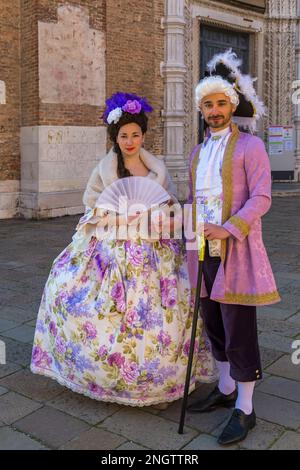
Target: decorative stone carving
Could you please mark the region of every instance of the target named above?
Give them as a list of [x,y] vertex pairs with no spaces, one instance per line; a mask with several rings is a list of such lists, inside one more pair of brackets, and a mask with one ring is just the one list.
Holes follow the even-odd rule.
[[265,120],[266,126],[278,124],[285,125],[291,125],[293,121],[294,110],[291,98],[292,92],[292,83],[295,78],[295,44],[296,22],[296,1],[289,1],[269,0],[268,5],[265,32],[265,59],[264,63],[265,71],[265,79],[264,96],[265,102],[268,108],[268,114]]
[[[187,161],[188,155],[197,140],[198,118],[194,105],[193,91],[198,79],[199,61],[199,20],[213,25],[252,33],[251,44],[250,68],[253,75],[258,77],[256,88],[268,107],[268,114],[260,125],[260,136],[271,124],[278,123],[288,125],[295,123],[297,140],[296,167],[300,172],[300,106],[297,107],[297,114],[294,121],[294,106],[291,99],[293,90],[292,83],[296,78],[296,70],[295,59],[297,18],[296,13],[297,0],[268,0],[266,14],[247,10],[247,16],[243,10],[225,2],[221,4],[210,0],[165,0],[165,17],[163,21],[166,36],[165,61],[162,67],[165,79],[165,108],[163,113],[165,129],[165,152],[167,163],[177,184],[181,198],[185,197],[184,192],[188,181]],[[300,32],[298,32],[297,53],[297,78],[300,79]],[[298,31],[300,29],[298,17]]]
[[293,89],[292,84],[296,77],[295,51],[296,49],[296,26],[297,22],[296,11],[296,0],[268,0],[265,25],[265,44],[264,67],[265,78],[264,83],[264,98],[268,111],[267,115],[264,120],[265,132],[270,125],[294,125],[294,105],[292,102],[292,97]]

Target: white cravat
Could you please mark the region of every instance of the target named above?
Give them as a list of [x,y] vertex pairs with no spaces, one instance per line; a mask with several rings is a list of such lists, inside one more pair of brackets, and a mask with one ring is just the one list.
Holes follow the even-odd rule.
[[[219,225],[222,225],[222,166],[224,153],[227,142],[231,133],[230,126],[222,130],[212,133],[206,144],[202,146],[201,150],[199,163],[197,168],[196,181],[197,216],[197,222],[207,222]],[[218,240],[208,244],[212,256],[220,256],[220,250],[221,242]]]

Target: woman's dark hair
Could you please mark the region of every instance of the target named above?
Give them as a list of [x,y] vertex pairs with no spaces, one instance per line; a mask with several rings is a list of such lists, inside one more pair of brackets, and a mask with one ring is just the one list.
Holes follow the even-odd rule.
[[117,137],[121,127],[127,124],[136,123],[140,127],[143,134],[146,134],[147,128],[148,118],[143,111],[138,114],[123,113],[118,122],[119,123],[111,123],[108,127],[108,131],[110,138],[114,145],[113,150],[117,154],[118,162],[118,168],[117,170],[119,179],[125,177],[132,176],[129,170],[126,169],[124,162],[123,156],[120,148],[117,142]]

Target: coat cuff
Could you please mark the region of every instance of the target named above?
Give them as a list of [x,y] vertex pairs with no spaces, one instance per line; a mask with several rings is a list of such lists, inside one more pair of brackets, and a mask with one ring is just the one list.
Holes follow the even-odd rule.
[[232,216],[223,224],[223,228],[224,228],[229,232],[237,239],[240,241],[243,241],[245,237],[249,234],[250,228],[249,224],[243,219],[237,216]]

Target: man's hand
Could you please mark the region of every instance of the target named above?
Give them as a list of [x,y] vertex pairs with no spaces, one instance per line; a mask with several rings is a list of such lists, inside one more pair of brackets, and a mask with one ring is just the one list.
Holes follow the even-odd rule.
[[204,235],[207,240],[216,240],[214,239],[222,240],[228,238],[231,234],[225,229],[221,226],[214,224],[208,223],[204,223]]

